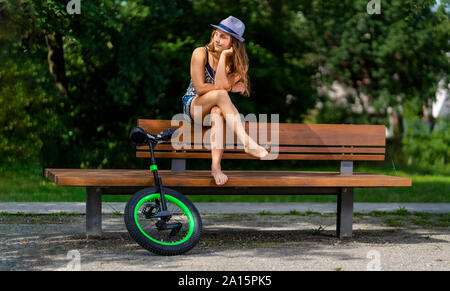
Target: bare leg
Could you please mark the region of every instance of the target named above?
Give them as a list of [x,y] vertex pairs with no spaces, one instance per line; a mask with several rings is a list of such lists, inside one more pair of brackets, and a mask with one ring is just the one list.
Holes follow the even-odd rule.
[[[226,90],[212,90],[200,96],[197,95],[193,100],[191,104],[191,115],[194,119],[195,122],[203,121],[204,117],[211,112],[212,107],[217,106],[220,108],[229,128],[234,128],[238,139],[243,143],[245,152],[258,158],[262,158],[268,155],[268,153],[266,149],[260,146],[246,133],[239,116],[239,112],[231,101],[231,100]],[[194,108],[196,106],[201,106],[201,116],[196,116]]]
[[214,178],[217,185],[223,185],[228,181],[228,177],[221,171],[221,161],[224,150],[224,132],[225,121],[220,108],[218,106],[214,106],[211,110],[211,134],[210,138],[211,144],[211,152],[212,156],[211,173]]

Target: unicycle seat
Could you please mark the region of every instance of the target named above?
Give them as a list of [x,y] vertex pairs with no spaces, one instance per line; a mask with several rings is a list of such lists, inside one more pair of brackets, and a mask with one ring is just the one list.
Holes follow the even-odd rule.
[[163,143],[163,142],[171,139],[176,130],[172,128],[169,128],[155,135],[148,132],[144,129],[142,127],[136,126],[130,131],[130,135],[129,136],[133,143],[137,145],[137,146],[148,145],[150,141],[151,142],[158,144]]

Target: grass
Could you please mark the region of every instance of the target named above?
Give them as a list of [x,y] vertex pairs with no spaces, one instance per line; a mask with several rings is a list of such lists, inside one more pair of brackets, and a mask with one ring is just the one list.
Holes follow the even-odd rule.
[[[364,166],[355,166],[355,171],[399,176],[412,178],[413,187],[373,188],[355,188],[355,202],[450,202],[450,177],[442,174],[424,174],[408,168],[394,170],[390,168],[377,166]],[[64,187],[58,186],[43,177],[43,169],[38,166],[0,166],[0,202],[82,202],[86,200],[85,187]],[[189,199],[195,202],[336,202],[336,196],[332,195],[189,195]],[[103,202],[123,202],[128,201],[130,195],[104,195]],[[297,169],[300,170],[319,170],[315,169]],[[322,168],[321,170],[330,170],[330,168]],[[281,170],[275,168],[271,170]]]
[[314,229],[313,228],[313,233],[315,234],[319,234],[325,230],[325,226],[324,228],[321,224],[318,228]]

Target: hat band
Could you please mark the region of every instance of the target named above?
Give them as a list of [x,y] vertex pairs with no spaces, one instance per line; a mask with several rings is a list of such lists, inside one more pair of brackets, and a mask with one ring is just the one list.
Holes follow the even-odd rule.
[[226,26],[222,25],[223,24],[218,24],[218,28],[219,27],[226,31],[227,32],[237,35],[238,35],[238,34]]

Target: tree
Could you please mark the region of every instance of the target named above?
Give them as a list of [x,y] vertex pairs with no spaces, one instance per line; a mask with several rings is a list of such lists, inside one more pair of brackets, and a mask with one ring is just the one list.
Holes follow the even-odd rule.
[[[387,111],[389,107],[393,108],[397,116],[401,119],[403,114],[402,107],[411,106],[420,115],[426,115],[427,110],[423,111],[424,107],[430,107],[435,95],[439,81],[444,78],[448,84],[449,63],[446,54],[449,50],[449,37],[450,27],[448,11],[441,7],[436,13],[429,8],[435,1],[399,1],[382,2],[381,14],[368,14],[366,10],[367,1],[312,1],[313,12],[307,16],[312,31],[316,36],[315,44],[321,51],[315,56],[318,65],[322,68],[321,82],[329,84],[336,81],[356,90],[356,96],[363,105],[367,101],[361,96],[365,95],[369,97],[368,102],[363,108],[373,107],[377,111],[373,113],[365,112],[368,122],[386,122]],[[398,135],[403,133],[401,126]]]
[[[39,124],[32,128],[37,131],[35,148],[41,155],[41,162],[44,166],[87,167],[125,167],[134,161],[134,149],[128,141],[128,132],[139,117],[169,119],[175,114],[181,112],[181,98],[189,82],[189,64],[193,48],[207,44],[212,28],[209,24],[218,22],[229,15],[234,15],[244,20],[247,26],[246,34],[248,51],[251,63],[250,72],[252,95],[249,99],[234,96],[237,105],[242,113],[282,113],[281,120],[300,121],[301,115],[313,104],[314,92],[309,78],[316,70],[305,61],[305,53],[312,49],[307,43],[305,31],[301,27],[302,18],[296,13],[303,5],[301,1],[286,2],[249,0],[212,2],[203,0],[183,1],[144,0],[130,1],[101,0],[83,1],[81,14],[68,15],[65,1],[31,1],[11,0],[1,5],[3,44],[0,49],[5,61],[0,69],[2,75],[3,97],[14,98],[14,80],[23,85],[21,94],[38,103],[37,95],[46,101],[43,111],[35,112],[19,104],[3,112],[5,117],[2,123],[19,125],[26,115],[31,120],[55,120],[52,126],[38,131]],[[23,132],[9,132],[4,132],[8,140],[18,140],[27,138]],[[20,66],[21,61],[34,64],[25,68]],[[22,113],[12,119],[9,114],[15,111]]]

